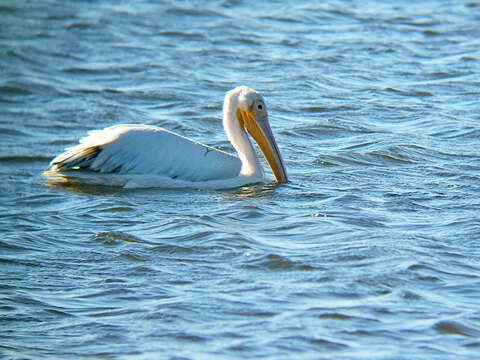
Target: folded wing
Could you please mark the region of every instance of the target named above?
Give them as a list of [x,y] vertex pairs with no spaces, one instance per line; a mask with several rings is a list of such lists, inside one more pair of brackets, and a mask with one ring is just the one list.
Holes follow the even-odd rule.
[[100,173],[161,175],[176,179],[190,181],[204,181],[237,177],[241,169],[241,161],[235,156],[211,147],[196,142],[159,127],[143,125],[118,125],[101,130],[91,131],[88,136],[80,140],[80,144],[70,148],[51,161],[52,170],[60,172],[73,171],[78,169],[94,171]]

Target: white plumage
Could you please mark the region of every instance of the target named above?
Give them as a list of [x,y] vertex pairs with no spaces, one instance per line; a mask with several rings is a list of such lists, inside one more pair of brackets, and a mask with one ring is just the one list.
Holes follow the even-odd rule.
[[263,169],[247,135],[245,130],[249,131],[259,145],[273,171],[278,182],[286,182],[287,178],[279,152],[269,126],[265,105],[260,93],[243,86],[226,93],[223,112],[224,116],[223,124],[228,137],[237,151],[238,157],[155,126],[127,124],[113,126],[100,130],[91,131],[88,136],[81,139],[79,144],[70,148],[52,160],[50,170],[45,173],[51,180],[84,182],[85,183],[131,187],[185,187],[208,188],[232,188],[263,180]]

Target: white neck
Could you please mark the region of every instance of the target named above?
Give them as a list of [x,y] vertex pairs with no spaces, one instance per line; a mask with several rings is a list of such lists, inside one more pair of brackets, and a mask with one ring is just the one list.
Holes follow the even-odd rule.
[[247,176],[259,176],[263,178],[264,172],[259,160],[256,152],[244,128],[241,128],[236,113],[239,104],[238,97],[241,89],[238,88],[231,91],[226,94],[223,109],[223,125],[228,138],[237,152],[242,164],[240,175]]

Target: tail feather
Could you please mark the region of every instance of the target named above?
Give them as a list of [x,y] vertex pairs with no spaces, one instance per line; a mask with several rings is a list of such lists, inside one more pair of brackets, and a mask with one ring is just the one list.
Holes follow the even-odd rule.
[[82,144],[69,149],[64,153],[59,155],[51,161],[50,165],[52,169],[58,171],[74,169],[82,169],[89,168],[103,149],[99,146],[86,146]]

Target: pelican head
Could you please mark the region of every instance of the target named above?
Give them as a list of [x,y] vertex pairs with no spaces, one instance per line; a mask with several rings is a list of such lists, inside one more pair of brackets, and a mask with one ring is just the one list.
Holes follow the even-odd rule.
[[245,86],[242,86],[233,90],[238,96],[238,101],[236,111],[236,117],[241,130],[245,129],[255,141],[263,154],[275,177],[277,183],[284,183],[288,181],[286,171],[277,145],[269,124],[266,105],[262,95],[258,92]]

